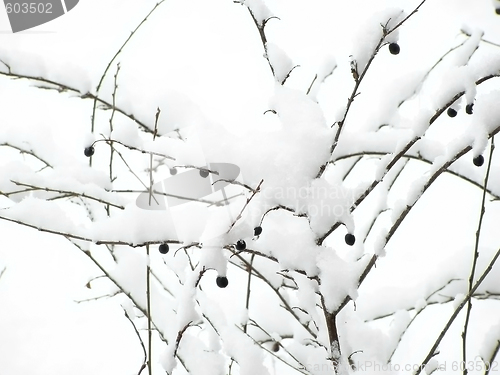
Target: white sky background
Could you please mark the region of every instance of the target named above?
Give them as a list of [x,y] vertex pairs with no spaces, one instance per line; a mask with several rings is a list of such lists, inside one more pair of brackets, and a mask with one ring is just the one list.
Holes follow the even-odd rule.
[[[76,305],[71,301],[78,299],[92,269],[88,261],[64,240],[1,221],[0,269],[6,266],[7,270],[0,282],[0,374],[129,374],[141,359],[141,350],[129,323],[124,319],[122,310],[111,301]],[[230,0],[192,1],[166,0],[132,40],[118,59],[121,63],[118,94],[122,104],[139,117],[151,121],[157,107],[170,111],[168,98],[180,92],[190,97],[207,117],[238,133],[250,132],[261,121],[274,85],[257,31],[246,9]],[[10,34],[5,12],[0,12],[0,57],[11,61],[14,69],[34,72],[85,89],[94,88],[108,62],[130,32],[154,5],[155,1],[109,0],[83,0],[67,15],[24,33]],[[282,48],[299,67],[292,74],[286,86],[305,90],[324,61],[335,58],[339,66],[322,88],[318,96],[329,124],[335,121],[351,90],[352,78],[348,72],[349,54],[363,43],[363,26],[373,13],[391,6],[403,6],[408,12],[420,1],[319,1],[273,0],[266,3],[281,20],[270,20],[267,30],[268,39]],[[359,303],[376,304],[378,289],[384,285],[411,285],[438,270],[451,252],[459,252],[474,241],[480,198],[480,190],[445,176],[417,205],[388,248],[388,256],[382,259],[360,293]],[[378,101],[388,100],[391,88],[402,80],[427,69],[446,51],[463,40],[459,29],[465,25],[470,29],[480,28],[485,31],[484,38],[500,44],[500,19],[489,0],[430,0],[399,32],[400,55],[392,56],[383,48],[374,64],[349,115],[349,124],[357,124],[351,131],[373,127],[371,112],[376,113]],[[54,139],[70,155],[85,162],[83,154],[84,138],[90,127],[91,102],[29,87],[30,83],[0,78],[0,133],[9,128],[11,123],[24,126],[16,131],[41,132],[40,138],[48,128]],[[483,230],[485,246],[499,246],[494,217],[500,217],[500,208],[495,206],[488,213]],[[494,50],[481,47],[474,58],[488,58]],[[436,136],[457,125],[446,118]],[[103,93],[110,93],[113,72],[110,72]],[[421,359],[428,346],[423,345],[422,351],[415,350],[415,361]],[[342,241],[344,231],[332,237],[332,243]],[[485,317],[495,316],[492,309]]]

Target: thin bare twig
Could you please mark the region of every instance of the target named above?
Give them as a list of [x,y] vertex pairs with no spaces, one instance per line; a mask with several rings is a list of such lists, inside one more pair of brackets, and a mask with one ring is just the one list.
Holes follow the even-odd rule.
[[[74,93],[82,99],[90,99],[95,100],[100,104],[104,105],[105,109],[113,109],[112,104],[105,100],[93,94],[88,92],[83,94],[77,89],[73,87],[57,82],[41,77],[27,75],[14,73],[10,71],[8,72],[4,72],[0,71],[0,75],[6,76],[10,78],[17,79],[25,79],[52,85],[58,88],[57,92],[66,92],[66,91]],[[125,111],[125,110],[118,107],[115,107],[116,112],[118,112],[131,120],[140,127],[143,131],[148,133],[152,133],[152,131],[146,124],[139,120],[132,114]],[[38,86],[34,86],[38,88],[43,88]]]
[[[248,315],[249,313],[250,298],[251,288],[252,268],[255,255],[256,254],[252,254],[248,267],[248,277],[247,282],[246,299],[245,306],[247,313]],[[244,334],[245,333],[247,333],[247,323],[245,323],[243,327]]]
[[144,359],[139,370],[137,374],[140,375],[146,366],[147,364],[147,354],[145,346],[143,341],[137,328],[125,309],[124,310],[124,314],[127,319],[131,324],[138,338],[143,351]]
[[146,267],[146,294],[147,304],[146,308],[147,310],[147,314],[148,346],[148,355],[147,359],[148,367],[148,371],[149,375],[152,375],[152,322],[151,299],[151,286],[150,277],[151,273],[150,266],[150,250],[149,243],[146,247],[147,264]]
[[[327,78],[333,74],[337,67],[336,63],[331,70],[327,74],[323,76],[321,80],[318,84],[320,84],[324,83]],[[308,88],[306,92],[306,95],[309,95],[312,89],[318,78],[318,74],[315,74],[315,75]]]
[[[112,110],[111,115],[109,121],[109,125],[110,135],[114,131],[113,124],[114,117],[116,110],[116,92],[118,87],[117,82],[118,75],[120,70],[120,65],[118,62],[116,72],[114,76],[114,85],[112,95]],[[109,169],[109,178],[111,183],[113,183],[115,179],[113,176],[113,168],[114,148],[112,143],[109,143],[110,148]],[[106,210],[109,217],[110,215],[110,207],[106,205]]]
[[40,161],[45,164],[45,168],[47,167],[52,168],[52,165],[42,158],[36,154],[31,150],[29,150],[25,149],[20,146],[13,145],[7,142],[2,142],[4,143],[0,143],[0,146],[3,146],[10,147],[17,150],[21,152],[21,154],[27,154],[31,156],[32,156]]
[[[298,365],[302,368],[306,368],[303,363],[286,348],[277,342],[280,347],[294,360],[296,361]],[[254,320],[250,319],[251,324],[262,331],[267,336],[272,339],[272,337],[270,333]],[[264,349],[264,347],[258,343],[257,343],[260,347]],[[248,332],[244,331],[245,335]]]
[[[485,177],[479,217],[478,225],[475,238],[475,244],[473,252],[472,266],[471,269],[468,282],[468,291],[470,292],[473,285],[477,262],[479,255],[479,243],[485,210],[485,205],[487,189],[491,167],[493,154],[495,148],[494,141],[494,135],[491,139],[490,153]],[[462,357],[463,363],[467,363],[466,351],[467,335],[468,328],[472,306],[472,299],[469,299],[467,305],[466,314],[463,331],[461,336],[462,338]],[[463,375],[467,375],[467,367],[464,365],[463,371]]]
[[213,185],[218,182],[227,182],[227,183],[236,185],[244,187],[248,190],[254,193],[257,191],[248,185],[240,182],[236,180],[220,179],[218,179],[211,184]]
[[[136,178],[147,191],[150,191],[149,187],[147,186],[146,185],[141,179],[133,170],[120,152],[116,149],[115,150],[115,151],[133,176]],[[156,201],[154,202],[159,205],[159,203],[154,194],[152,198]]]
[[253,341],[256,345],[260,346],[263,350],[267,352],[274,357],[288,366],[302,374],[307,375],[309,375],[309,373],[304,371],[300,368],[298,368],[295,366],[289,363],[275,353],[273,352],[261,345],[251,336],[244,332],[243,331],[240,327],[236,325],[236,327],[240,330]]
[[129,246],[135,248],[139,247],[143,247],[147,245],[167,243],[180,244],[183,242],[176,240],[161,240],[147,241],[139,243],[134,243],[125,241],[111,240],[96,240],[82,236],[74,234],[41,227],[21,221],[21,220],[11,218],[3,216],[0,216],[0,219],[8,221],[28,227],[35,229],[42,232],[49,233],[57,235],[64,237],[68,239],[79,240],[94,243],[98,245],[107,245],[105,244],[114,245],[120,245]]
[[[500,47],[500,44],[492,42],[483,38],[481,38],[481,41],[487,44],[494,45],[492,46]],[[465,30],[463,29],[459,30],[465,35],[469,37],[471,37],[471,34]]]
[[400,27],[411,17],[420,10],[420,9],[424,4],[426,1],[427,0],[423,0],[412,12],[395,26],[386,34],[388,35],[393,32]]
[[425,367],[435,354],[435,352],[439,345],[441,341],[462,309],[470,299],[472,295],[476,290],[483,282],[486,277],[491,271],[498,258],[500,255],[500,247],[496,253],[491,260],[489,264],[485,270],[461,303],[457,307],[434,343],[429,351],[427,355],[422,362],[413,375],[418,375]]
[[[373,215],[373,218],[363,240],[363,243],[365,243],[372,230],[374,227],[376,221],[384,211],[385,212],[390,209],[386,206],[387,207],[380,208],[377,214]],[[388,184],[387,191],[389,192],[392,188],[397,180],[401,175],[405,168],[408,164],[409,160],[407,159],[406,159],[401,167],[397,172],[393,178]]]
[[251,16],[254,23],[258,30],[259,34],[264,50],[264,55],[268,63],[272,73],[275,78],[276,76],[275,71],[268,57],[267,50],[267,38],[264,30],[267,23],[269,21],[272,19],[278,19],[279,21],[279,17],[273,16],[265,20],[261,23],[257,20],[253,12],[248,5],[245,4]]
[[[11,182],[19,186],[29,187],[31,191],[35,191],[39,190],[40,191],[53,192],[61,194],[65,194],[65,196],[70,197],[79,197],[88,199],[92,200],[111,206],[115,207],[119,209],[124,210],[124,206],[123,206],[106,201],[100,198],[94,197],[89,195],[85,193],[82,193],[64,190],[48,188],[46,187],[41,187],[34,185],[24,183],[12,180]],[[7,193],[8,195],[12,193]]]
[[93,145],[94,144],[100,142],[105,142],[109,144],[116,143],[117,143],[131,150],[138,151],[142,153],[143,154],[147,154],[159,156],[170,160],[175,160],[175,158],[168,155],[153,151],[144,150],[136,147],[134,146],[128,145],[120,141],[109,138],[105,138],[94,141]]
[[497,355],[500,351],[500,338],[497,342],[495,347],[489,359],[490,360],[485,361],[482,359],[484,363],[485,367],[485,371],[484,375],[488,375],[490,372],[492,368],[492,366],[495,362],[494,361]]
[[227,233],[229,233],[239,219],[241,219],[242,216],[241,216],[244,211],[250,202],[257,193],[260,192],[260,188],[263,182],[263,180],[261,180],[257,187],[253,192],[252,195],[248,198],[247,199],[245,204],[236,218],[232,223],[227,231]]
[[98,301],[104,299],[108,299],[118,295],[122,293],[121,290],[119,290],[109,294],[107,294],[85,299],[74,300],[74,302],[78,304],[83,303],[95,301]]
[[151,14],[156,10],[158,6],[166,0],[161,0],[156,4],[131,33],[112,58],[109,62],[102,75],[96,89],[96,94],[94,98],[93,109],[92,113],[91,126],[91,131],[93,134],[94,129],[96,109],[99,93],[104,80],[107,73],[113,63],[118,56],[131,39],[139,29],[146,21]]
[[178,333],[176,340],[174,352],[174,356],[176,356],[182,337],[186,330],[190,327],[193,322],[191,321],[185,325]]

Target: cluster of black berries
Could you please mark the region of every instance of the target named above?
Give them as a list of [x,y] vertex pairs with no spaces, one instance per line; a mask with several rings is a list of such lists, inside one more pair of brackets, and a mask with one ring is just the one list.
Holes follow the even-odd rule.
[[[226,276],[217,276],[216,281],[217,286],[221,288],[226,288],[228,285],[228,280]],[[241,251],[246,249],[246,243],[245,241],[240,239],[236,242],[235,246],[236,250]],[[160,244],[159,251],[162,254],[167,254],[169,251],[169,247],[167,243]],[[254,234],[255,236],[259,236],[262,232],[262,227],[259,226],[254,228]]]
[[[473,158],[473,161],[474,165],[479,167],[483,165],[484,163],[484,157],[481,155],[476,156],[478,157]],[[471,114],[472,114],[473,103],[469,104],[467,104],[466,109],[466,113]],[[500,8],[496,8],[494,12],[498,15],[500,15]],[[454,117],[455,116],[451,116],[450,113],[450,109],[448,109],[448,114],[450,117]],[[455,113],[456,115],[456,111],[454,111]]]
[[[474,104],[472,103],[470,103],[466,105],[465,112],[470,115],[474,114],[473,113],[473,108]],[[447,111],[448,116],[454,118],[452,117],[456,117],[457,113],[458,112],[454,109],[450,107]]]
[[[478,155],[478,156],[473,158],[473,163],[475,166],[480,167],[484,164],[484,158],[482,155]],[[473,113],[473,109],[474,103],[470,103],[466,105],[465,112],[470,115],[474,114]],[[447,111],[448,116],[453,118],[457,115],[457,111],[454,109],[450,107]]]
[[[389,44],[389,50],[391,54],[396,55],[400,53],[400,46],[394,42]],[[483,165],[484,161],[484,158],[481,154],[473,159],[473,164],[479,167]],[[348,245],[352,246],[355,241],[355,237],[351,234],[347,234],[345,237],[345,241]],[[474,114],[473,113],[473,109],[474,103],[468,103],[465,108],[465,112],[470,115]],[[450,107],[447,111],[448,116],[453,118],[457,116],[457,111]],[[496,13],[500,15],[500,8],[496,8]]]
[[[216,283],[218,287],[222,288],[226,288],[228,285],[228,281],[227,277],[223,276],[218,276],[216,279]],[[236,250],[241,251],[245,250],[246,248],[246,242],[241,239],[236,242],[235,246]],[[262,232],[262,227],[259,226],[254,228],[254,234],[255,236],[259,236]]]

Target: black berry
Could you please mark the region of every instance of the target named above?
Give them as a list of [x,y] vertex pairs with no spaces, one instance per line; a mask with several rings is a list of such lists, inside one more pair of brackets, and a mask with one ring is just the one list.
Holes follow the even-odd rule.
[[202,178],[206,178],[209,174],[210,173],[206,170],[200,170],[200,175]]
[[496,14],[499,15],[500,15],[500,8],[496,8],[498,9],[495,9]]
[[93,146],[89,146],[84,149],[84,152],[85,156],[90,157],[94,154],[94,148]]
[[475,166],[479,167],[483,165],[484,163],[484,157],[481,155],[479,155],[473,159],[473,162]]
[[166,244],[161,244],[159,247],[159,252],[162,254],[167,254],[169,252],[169,248],[168,244],[164,243]]
[[223,276],[218,276],[216,279],[216,283],[218,287],[222,288],[226,288],[228,285],[228,281],[227,277]]
[[391,54],[396,55],[400,53],[400,46],[396,43],[390,43],[389,46],[389,50]]
[[474,104],[472,103],[468,104],[466,106],[466,113],[470,115],[473,114],[473,108]]
[[255,236],[259,236],[262,232],[262,227],[258,226],[254,228],[254,234]]
[[274,342],[271,349],[272,349],[273,352],[278,352],[279,350],[280,345],[279,344],[278,342]]
[[170,170],[170,174],[172,175],[176,175],[177,173],[177,169],[175,168],[171,168]]
[[454,109],[450,107],[451,108],[448,108],[447,112],[448,116],[453,118],[454,117],[457,115],[457,111]]
[[345,240],[346,244],[350,246],[354,245],[355,241],[355,236],[352,234],[349,233],[345,235]]
[[246,248],[246,244],[244,240],[238,240],[236,244],[236,249],[239,250],[244,250]]

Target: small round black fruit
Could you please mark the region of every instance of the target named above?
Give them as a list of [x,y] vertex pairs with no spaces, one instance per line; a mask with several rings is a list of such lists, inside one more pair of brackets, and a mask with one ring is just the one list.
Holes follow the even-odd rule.
[[239,250],[244,250],[246,248],[246,244],[244,240],[238,240],[236,244],[236,249]]
[[209,174],[210,173],[206,170],[200,170],[200,172],[199,172],[201,177],[204,178],[206,178]]
[[228,285],[228,281],[227,277],[223,276],[218,276],[216,279],[216,283],[219,288],[226,288]]
[[500,8],[496,8],[498,9],[495,9],[495,13],[498,15],[500,15]]
[[271,349],[272,349],[273,352],[278,352],[279,350],[280,345],[279,344],[278,342],[274,342]]
[[451,108],[448,108],[447,112],[448,116],[453,118],[454,117],[457,115],[457,111],[454,109],[450,107]]
[[162,254],[167,254],[169,252],[169,248],[168,244],[164,243],[159,246],[159,252]]
[[94,154],[94,150],[95,151],[93,146],[89,146],[84,149],[84,152],[85,156],[90,157]]
[[350,246],[354,245],[355,241],[355,236],[352,234],[349,233],[345,235],[345,240],[346,244]]
[[475,166],[479,167],[483,165],[484,163],[484,157],[481,155],[479,155],[473,159],[473,162]]
[[474,104],[472,103],[466,105],[466,109],[465,109],[467,114],[472,115],[473,113],[473,108]]
[[389,50],[391,54],[396,55],[400,53],[400,46],[396,43],[390,43],[389,46]]
[[254,228],[254,234],[255,236],[259,236],[262,232],[262,227],[258,226]]
[[175,168],[171,168],[170,170],[170,174],[172,175],[176,175],[177,173],[177,169]]

